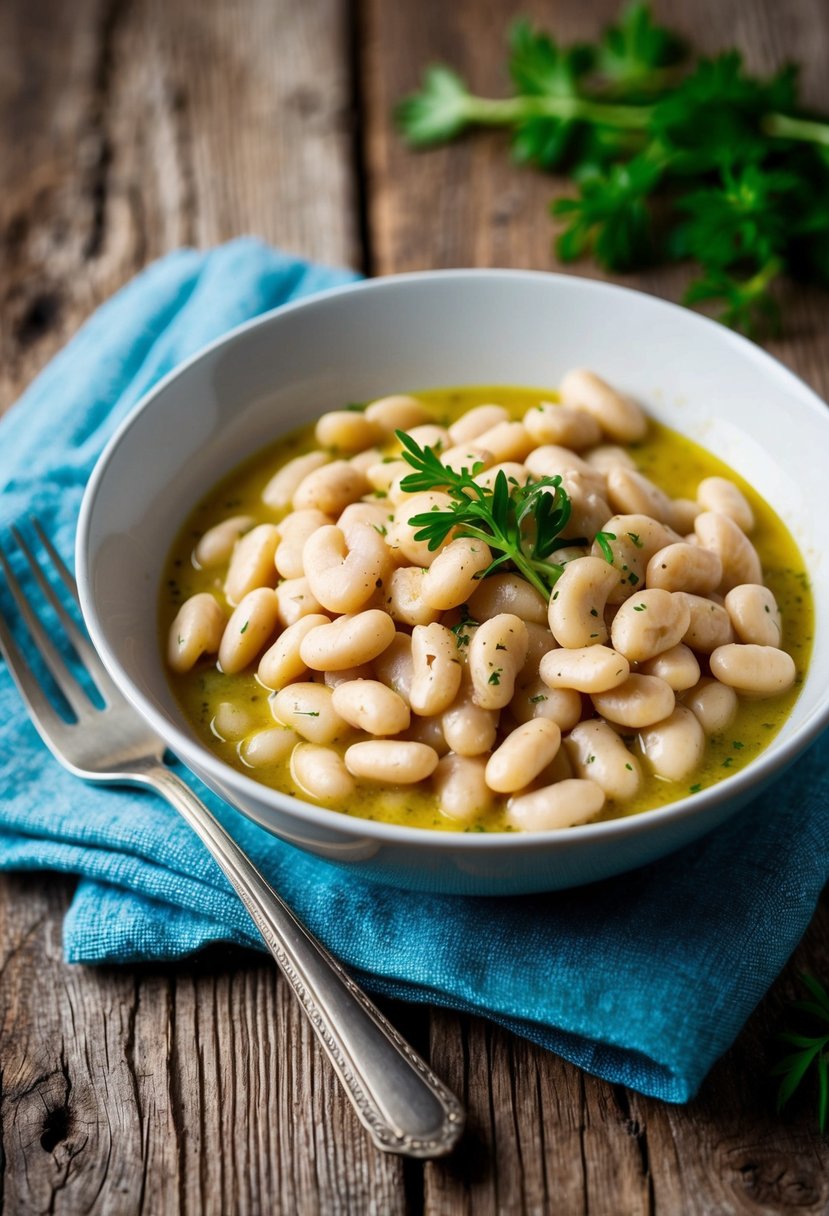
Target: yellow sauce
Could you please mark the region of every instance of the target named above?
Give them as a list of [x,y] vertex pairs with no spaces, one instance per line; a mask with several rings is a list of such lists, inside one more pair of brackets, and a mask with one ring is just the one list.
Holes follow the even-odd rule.
[[[813,633],[813,606],[804,562],[787,528],[757,492],[718,458],[669,428],[651,420],[645,440],[627,447],[639,469],[672,497],[694,498],[699,480],[713,475],[731,478],[748,498],[757,522],[751,538],[761,558],[765,580],[777,599],[783,622],[782,647],[792,655],[798,672],[795,686],[781,697],[752,701],[741,698],[737,716],[724,735],[710,737],[702,764],[688,779],[676,783],[651,775],[643,762],[644,779],[637,797],[624,803],[607,802],[599,818],[626,816],[667,804],[711,785],[744,768],[775,737],[797,698],[810,656]],[[312,424],[281,438],[228,475],[192,512],[174,540],[164,573],[159,606],[160,645],[165,649],[168,630],[182,601],[199,592],[210,591],[223,603],[223,570],[198,570],[191,557],[195,545],[204,532],[230,515],[247,514],[258,522],[277,522],[278,516],[260,500],[265,485],[282,463],[316,447]],[[274,788],[308,800],[292,783],[287,762],[253,770],[241,760],[236,743],[219,738],[212,725],[219,703],[229,701],[247,711],[252,731],[273,727],[268,690],[258,683],[252,670],[230,678],[217,670],[214,660],[206,659],[185,675],[168,677],[183,713],[202,743],[233,767]],[[422,786],[392,789],[359,784],[353,798],[338,810],[349,815],[410,826],[453,831],[509,831],[503,805],[465,827],[442,814],[428,782]],[[476,405],[498,401],[517,419],[538,402],[556,400],[554,391],[485,386],[416,393],[439,423],[448,423]],[[338,747],[341,752],[360,735],[356,732]],[[640,754],[633,734],[628,743]]]

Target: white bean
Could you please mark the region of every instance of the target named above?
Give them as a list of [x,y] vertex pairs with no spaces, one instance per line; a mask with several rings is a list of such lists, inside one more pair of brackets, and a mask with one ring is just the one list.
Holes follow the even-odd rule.
[[419,566],[403,566],[392,571],[385,600],[385,606],[394,621],[412,626],[431,624],[438,619],[439,610],[428,605],[422,595],[426,572]]
[[360,779],[376,783],[396,785],[417,783],[424,780],[433,773],[438,763],[437,753],[429,746],[418,742],[399,740],[372,740],[353,744],[345,752],[345,763],[349,772]]
[[715,679],[704,677],[683,697],[683,702],[695,715],[707,735],[719,734],[727,728],[736,716],[738,708],[738,697],[733,689]]
[[524,486],[530,479],[530,474],[524,465],[516,462],[507,461],[496,464],[476,475],[473,480],[482,487],[492,490],[499,474],[503,473],[508,482],[513,482]]
[[449,753],[449,746],[444,737],[441,718],[436,716],[427,718],[415,716],[407,729],[400,737],[405,740],[423,743],[429,746],[441,757]]
[[430,550],[426,540],[415,541],[414,536],[420,529],[421,525],[411,525],[409,521],[417,515],[437,511],[443,511],[451,507],[452,501],[448,495],[439,491],[430,491],[406,496],[403,501],[396,507],[394,521],[389,530],[388,541],[393,550],[398,550],[404,559],[416,566],[427,567],[434,561],[440,549]]
[[521,687],[538,680],[540,663],[544,655],[557,648],[557,643],[550,630],[545,626],[531,622],[525,623],[528,637],[528,645],[526,658],[517,679],[517,685]]
[[330,623],[329,618],[322,614],[310,614],[299,619],[285,629],[261,657],[257,673],[260,682],[269,689],[278,690],[306,673],[308,667],[302,660],[300,654],[300,646],[303,639],[311,630],[321,625]]
[[759,557],[754,547],[737,524],[729,516],[705,510],[694,523],[695,534],[700,545],[717,553],[721,560],[723,572],[721,581],[718,589],[724,594],[736,586],[745,583],[762,583],[762,570]]
[[502,406],[494,404],[484,404],[467,411],[449,427],[449,434],[452,445],[465,444],[474,440],[481,434],[503,421],[509,421],[508,411]]
[[411,718],[408,706],[399,695],[379,681],[368,679],[357,679],[338,684],[333,690],[333,705],[336,712],[352,726],[375,736],[395,735],[408,728]]
[[298,735],[292,730],[280,725],[274,727],[263,729],[248,736],[242,743],[239,749],[239,755],[243,762],[253,768],[267,767],[283,762],[298,742]]
[[349,463],[362,474],[367,476],[368,470],[383,460],[383,453],[378,447],[372,446],[354,454],[349,459]]
[[410,689],[409,700],[412,710],[422,716],[430,716],[441,713],[449,707],[455,699],[461,684],[462,668],[455,637],[452,632],[441,624],[435,623],[428,625],[414,627],[412,634],[412,654],[413,676]]
[[576,776],[594,781],[604,792],[607,798],[618,801],[628,800],[636,795],[641,782],[641,770],[638,760],[627,748],[615,730],[608,724],[595,718],[577,724],[564,742]]
[[642,663],[639,670],[644,674],[655,676],[666,681],[675,692],[685,691],[695,686],[700,678],[700,666],[693,652],[684,643],[679,643],[660,654]]
[[332,525],[320,527],[307,539],[303,552],[303,563],[311,591],[326,610],[338,613],[354,613],[365,605],[390,572],[390,554],[383,538],[371,524],[358,523],[350,526],[348,539],[339,527]]
[[718,553],[695,544],[690,544],[684,541],[670,544],[656,552],[650,559],[647,565],[645,580],[648,588],[658,588],[668,591],[684,591],[694,594],[706,595],[716,590],[722,578],[722,564]]
[[534,449],[524,460],[524,464],[534,477],[563,476],[569,472],[579,472],[587,477],[595,479],[595,484],[604,491],[605,485],[604,477],[594,469],[580,456],[568,448],[553,444],[546,444]]
[[[341,513],[335,522],[348,540],[351,529],[358,524],[364,524],[374,527],[378,534],[385,537],[391,517],[388,506],[382,502],[372,501],[359,501],[348,505]],[[284,527],[284,521],[281,522],[280,529]],[[332,522],[326,517],[325,523]]]
[[575,779],[566,779],[549,786],[512,798],[508,805],[507,818],[513,827],[523,831],[540,831],[566,828],[584,823],[596,817],[604,805],[605,796],[600,787],[591,780]]
[[681,781],[700,766],[705,748],[705,734],[697,718],[691,710],[678,704],[667,718],[641,731],[639,737],[644,754],[650,766],[659,777],[674,781]]
[[584,556],[569,562],[556,584],[550,600],[548,615],[550,628],[559,645],[571,648],[581,648],[604,643],[609,635],[604,619],[604,611],[610,594],[622,578],[620,571],[600,557]]
[[608,691],[591,695],[594,705],[599,714],[614,724],[629,728],[638,729],[662,720],[672,712],[675,704],[675,693],[666,682],[656,677],[633,673],[620,686]]
[[493,796],[485,780],[485,760],[481,757],[460,756],[450,752],[440,760],[433,774],[434,785],[441,811],[450,818],[459,822],[468,823],[491,810]]
[[271,696],[271,712],[278,721],[290,727],[305,739],[316,744],[327,745],[349,733],[350,725],[334,710],[332,690],[321,684],[309,682],[298,682],[289,685]]
[[542,679],[549,688],[565,688],[592,694],[606,692],[619,686],[629,677],[630,665],[625,658],[604,645],[592,645],[584,648],[559,648],[547,654],[541,661],[539,671]]
[[388,614],[378,609],[370,609],[353,615],[344,615],[329,624],[319,626],[304,637],[300,646],[300,656],[309,668],[319,671],[332,671],[341,670],[371,661],[383,652],[395,636],[394,622]]
[[340,806],[355,793],[355,783],[339,753],[328,747],[310,743],[299,743],[291,754],[291,778],[304,794],[323,804]]
[[517,690],[509,706],[510,712],[518,724],[537,718],[546,718],[555,722],[563,732],[569,730],[580,720],[583,710],[581,694],[571,688],[550,688],[540,679]]
[[593,417],[584,411],[572,409],[562,405],[543,402],[526,411],[523,417],[523,424],[536,445],[551,444],[577,451],[590,447],[599,442],[601,435],[601,429]]
[[296,578],[304,576],[303,552],[306,541],[320,528],[331,525],[331,518],[317,509],[309,509],[292,512],[280,521],[278,528],[280,539],[275,551],[274,563],[279,575],[285,578]]
[[474,688],[468,667],[463,667],[461,687],[455,702],[440,716],[444,738],[453,752],[466,756],[476,756],[489,752],[494,744],[498,728],[499,714],[497,710],[484,709],[474,701]]
[[292,498],[294,510],[315,508],[331,516],[338,516],[347,505],[356,501],[369,491],[370,486],[365,474],[345,460],[335,460],[312,471],[301,481]]
[[384,457],[371,464],[364,470],[366,478],[374,491],[389,493],[394,486],[399,484],[400,479],[412,473],[411,465],[401,459],[393,459],[389,457]]
[[457,472],[466,471],[471,474],[476,474],[496,463],[495,454],[477,444],[462,444],[451,447],[440,453],[441,463],[447,468]]
[[515,728],[491,756],[486,764],[485,777],[486,783],[492,790],[502,793],[513,793],[528,786],[554,758],[561,744],[561,731],[554,721],[543,718],[537,718]]
[[795,662],[788,653],[774,646],[764,645],[732,643],[717,648],[710,656],[710,667],[712,675],[741,694],[762,698],[774,696],[787,691],[793,686],[796,676]]
[[355,410],[340,410],[327,412],[320,417],[315,427],[315,438],[320,447],[347,454],[358,453],[375,444],[383,437],[383,429],[363,412]]
[[658,589],[642,590],[630,598],[621,605],[612,623],[611,636],[613,647],[631,662],[644,662],[677,645],[685,635],[690,624],[690,609],[686,600],[680,595]]
[[322,613],[322,605],[317,601],[310,588],[307,578],[300,578],[286,579],[278,585],[275,592],[278,606],[278,617],[280,625],[285,629],[305,616]]
[[351,681],[374,680],[376,676],[373,663],[366,663],[360,665],[335,671],[327,671],[322,674],[322,682],[333,690],[343,684]]
[[503,613],[512,613],[528,623],[547,624],[547,604],[543,596],[528,582],[519,575],[506,573],[493,575],[483,579],[468,601],[469,611],[474,620],[483,622]]
[[393,690],[408,704],[410,703],[410,693],[413,676],[412,647],[412,640],[410,635],[400,632],[396,632],[390,643],[374,661],[374,667],[377,677]]
[[308,474],[321,467],[329,461],[329,456],[321,451],[313,451],[297,457],[289,461],[276,472],[266,486],[262,494],[262,498],[266,505],[276,511],[283,511],[289,507],[299,486]]
[[[603,525],[604,540],[612,556],[612,564],[620,571],[621,577],[619,584],[610,594],[609,600],[611,604],[620,603],[643,587],[646,568],[653,554],[680,539],[670,528],[646,515],[636,513],[612,516]],[[591,550],[593,556],[604,557],[604,548],[595,540]]]
[[252,663],[276,630],[278,622],[278,604],[274,590],[259,586],[243,597],[227,622],[218,651],[218,661],[223,672],[228,675],[236,674]]
[[477,539],[462,537],[454,540],[439,553],[424,575],[421,592],[422,598],[429,607],[440,610],[446,610],[466,602],[476,588],[480,575],[492,562],[492,553],[485,543]]
[[416,442],[421,449],[429,448],[438,453],[449,448],[451,443],[448,429],[434,423],[426,423],[407,430],[409,437]]
[[695,520],[702,511],[701,506],[693,500],[682,498],[676,498],[671,500],[671,517],[669,522],[676,532],[682,535],[693,531]]
[[369,404],[365,411],[365,417],[380,426],[385,434],[390,436],[397,430],[407,431],[429,420],[430,415],[424,405],[415,398],[407,395],[395,395],[379,399]]
[[239,603],[245,595],[256,588],[273,587],[278,579],[274,561],[274,556],[279,537],[278,529],[273,524],[260,524],[245,534],[235,544],[224,583],[225,596],[232,605]]
[[643,514],[670,525],[673,515],[672,501],[664,492],[641,473],[617,466],[610,469],[607,474],[607,491],[609,501],[614,511],[619,514]]
[[718,513],[728,516],[745,532],[750,532],[754,526],[754,516],[750,505],[735,483],[725,478],[715,476],[703,479],[698,485],[697,494],[697,501],[704,510]]
[[725,597],[725,606],[737,636],[741,642],[778,647],[781,641],[782,631],[781,615],[774,596],[769,588],[758,584],[742,584],[731,589]]
[[594,448],[585,455],[585,459],[589,466],[602,473],[607,474],[611,468],[620,467],[635,470],[637,465],[625,448],[611,444],[603,444]]
[[202,592],[188,598],[180,607],[170,627],[168,636],[167,659],[169,665],[177,674],[189,671],[203,654],[214,654],[218,652],[226,622],[226,614],[211,593]]
[[475,438],[475,445],[490,453],[493,461],[498,463],[510,461],[522,462],[536,444],[522,422],[508,420],[497,423]]
[[698,652],[709,654],[718,647],[733,640],[734,634],[727,610],[720,604],[711,599],[683,592],[672,593],[684,598],[690,610],[690,619],[689,626],[682,639],[685,645]]
[[468,665],[473,684],[475,701],[484,709],[498,709],[508,704],[513,695],[516,679],[525,661],[528,647],[528,635],[523,621],[512,613],[502,613],[481,624],[471,641],[468,654]]
[[198,567],[204,569],[223,564],[230,558],[236,541],[253,526],[255,521],[251,515],[237,515],[224,520],[206,531],[196,545],[193,556]]
[[565,374],[560,385],[559,394],[563,405],[584,410],[593,416],[609,439],[624,443],[634,442],[643,438],[647,430],[647,420],[642,410],[634,401],[618,392],[592,371],[581,369],[574,369]]
[[223,741],[232,740],[239,740],[251,732],[254,725],[250,712],[244,707],[232,702],[225,701],[220,703],[210,724],[211,732]]

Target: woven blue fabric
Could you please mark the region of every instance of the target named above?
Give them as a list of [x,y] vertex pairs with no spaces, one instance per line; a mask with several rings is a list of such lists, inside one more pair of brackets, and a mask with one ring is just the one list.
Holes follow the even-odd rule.
[[[717,833],[652,867],[582,890],[505,900],[417,895],[367,883],[278,841],[187,778],[315,933],[375,991],[483,1013],[598,1075],[670,1101],[687,1101],[775,977],[806,928],[829,870],[829,738],[823,737],[789,777]],[[99,310],[0,425],[0,529],[36,511],[69,561],[80,499],[93,462],[117,423],[157,379],[215,336],[264,310],[351,277],[347,272],[316,268],[245,239],[208,253],[182,251],[153,265]],[[82,877],[63,929],[66,957],[73,962],[123,962],[177,958],[220,939],[258,948],[259,940],[244,910],[190,829],[160,799],[145,793],[87,786],[68,775],[45,753],[4,668],[0,668],[0,867],[9,870],[57,870]]]

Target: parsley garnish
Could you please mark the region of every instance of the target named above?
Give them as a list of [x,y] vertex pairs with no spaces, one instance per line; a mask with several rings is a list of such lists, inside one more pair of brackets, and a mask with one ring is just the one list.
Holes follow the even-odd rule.
[[647,610],[647,604],[642,603],[633,606],[633,610],[637,612],[641,612]]
[[240,634],[244,634],[247,630],[249,625],[249,620],[246,620],[240,630]]
[[523,19],[510,29],[508,65],[514,91],[510,98],[475,97],[461,77],[443,65],[426,69],[420,91],[400,102],[396,117],[404,138],[415,148],[451,141],[473,126],[509,128],[516,160],[569,174],[577,185],[576,197],[558,198],[550,209],[563,226],[557,241],[558,256],[567,261],[592,253],[605,268],[619,271],[680,257],[694,260],[700,268],[686,295],[686,303],[715,301],[725,323],[750,332],[775,313],[773,285],[784,272],[829,286],[829,220],[825,206],[829,173],[829,122],[802,116],[794,70],[789,67],[766,79],[748,73],[737,51],[694,60],[677,34],[654,23],[647,0],[634,0],[592,45],[564,46]]
[[600,530],[595,535],[595,541],[598,545],[604,558],[608,563],[613,564],[614,558],[613,552],[610,546],[609,541],[618,539],[616,534]]
[[544,694],[538,694],[529,698],[530,703],[533,704],[544,702],[549,698]]
[[296,709],[292,712],[297,716],[319,717],[321,712],[317,711],[303,711]]
[[818,1086],[818,1123],[821,1133],[825,1132],[829,1107],[829,992],[813,977],[800,975],[802,982],[808,989],[812,999],[791,1001],[789,1009],[807,1015],[813,1019],[813,1034],[805,1034],[798,1031],[785,1031],[777,1035],[780,1041],[797,1049],[777,1060],[770,1070],[771,1075],[782,1077],[776,1098],[778,1111],[787,1103],[813,1066],[816,1070]]
[[491,685],[496,686],[500,685],[501,669],[493,670],[488,679],[488,684]]
[[444,466],[432,448],[422,448],[405,432],[397,431],[396,435],[403,448],[402,456],[415,470],[401,480],[400,486],[405,494],[441,488],[453,500],[450,507],[416,514],[408,522],[416,529],[414,540],[426,540],[430,551],[437,549],[454,529],[458,535],[480,539],[500,553],[483,572],[484,577],[509,562],[548,600],[554,584],[563,571],[563,566],[548,560],[555,551],[571,543],[560,535],[570,519],[571,503],[559,476],[530,480],[525,485],[510,484],[501,470],[490,489],[474,481],[481,464],[457,471]]

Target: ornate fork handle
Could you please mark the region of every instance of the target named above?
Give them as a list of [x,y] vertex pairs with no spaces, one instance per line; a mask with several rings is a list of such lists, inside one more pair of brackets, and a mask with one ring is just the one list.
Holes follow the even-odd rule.
[[163,764],[125,774],[126,779],[151,787],[168,800],[184,817],[208,849],[240,897],[271,952],[295,992],[358,1115],[379,1149],[425,1159],[450,1153],[464,1128],[464,1112],[457,1099],[396,1031],[324,947],[315,940],[190,788]]

